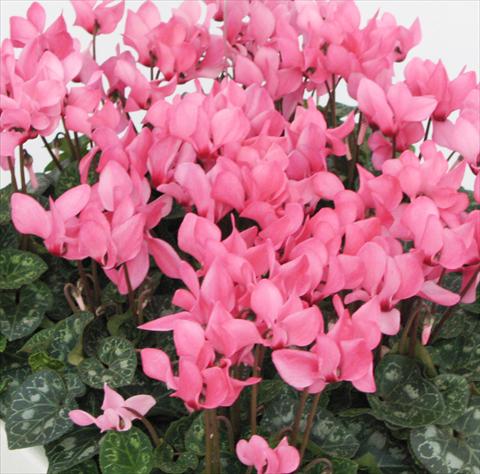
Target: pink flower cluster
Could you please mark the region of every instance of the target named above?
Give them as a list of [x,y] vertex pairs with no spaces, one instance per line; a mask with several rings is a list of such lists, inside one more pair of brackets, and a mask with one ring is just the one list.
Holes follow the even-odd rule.
[[[69,130],[87,135],[93,144],[78,164],[83,183],[51,202],[48,212],[26,194],[13,194],[12,219],[18,231],[40,236],[51,253],[75,260],[93,258],[123,293],[138,287],[148,274],[150,254],[163,273],[184,283],[172,300],[182,311],[142,325],[145,330],[173,331],[178,360],[175,366],[160,348],[142,349],[144,373],[165,383],[192,410],[232,405],[244,386],[257,383],[261,377],[237,378],[235,366],[255,366],[254,348],[269,348],[280,376],[291,386],[318,394],[328,383],[345,380],[366,393],[375,391],[372,351],[379,346],[383,335],[395,335],[400,329],[399,303],[416,296],[446,306],[473,301],[480,276],[480,210],[468,212],[469,200],[459,189],[468,166],[476,175],[474,197],[480,203],[480,86],[473,72],[463,72],[450,80],[443,65],[415,58],[406,65],[405,80],[394,82],[393,69],[421,39],[418,21],[409,28],[399,26],[391,15],[376,16],[361,28],[359,10],[353,1],[206,0],[207,6],[188,0],[164,23],[151,0],[128,12],[123,41],[128,48],[98,64],[67,32],[62,17],[45,30],[45,15],[40,4],[33,4],[26,18],[12,18],[12,38],[2,43],[0,97],[3,168],[13,159],[16,147],[39,135],[48,136],[62,119]],[[123,3],[93,2],[74,2],[78,24],[95,36],[113,31],[123,12]],[[180,258],[172,246],[154,235],[154,227],[169,214],[173,199],[187,210],[178,233],[178,247],[195,265]],[[342,82],[358,105],[348,116],[337,119],[333,105],[338,84]],[[461,296],[442,287],[442,278],[453,271],[462,273]],[[358,149],[367,135],[375,172],[359,164]],[[352,186],[335,165],[343,160],[359,175],[358,186]],[[322,315],[319,303],[332,300],[337,317]],[[211,21],[222,21],[223,37],[210,32]],[[179,84],[192,84],[194,91],[175,95]],[[440,146],[460,155],[452,165]],[[142,111],[141,128],[129,116],[132,111]],[[88,174],[94,168],[99,182],[87,185]],[[328,97],[331,113],[317,105]]]

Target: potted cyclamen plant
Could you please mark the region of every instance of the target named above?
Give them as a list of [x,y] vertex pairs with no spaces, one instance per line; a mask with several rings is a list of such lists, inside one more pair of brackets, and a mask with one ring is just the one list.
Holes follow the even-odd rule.
[[[124,2],[72,1],[77,24],[91,34],[91,46],[83,52],[61,16],[49,26],[41,3],[32,3],[25,18],[11,17],[11,37],[2,42],[0,86],[1,166],[12,182],[0,191],[0,409],[11,449],[44,445],[50,472],[117,474],[254,472],[265,473],[480,473],[480,328],[478,294],[480,259],[480,143],[480,89],[474,71],[449,78],[443,64],[417,58],[408,61],[403,78],[394,78],[393,69],[420,40],[420,25],[399,26],[391,15],[375,16],[363,27],[354,1],[186,1],[165,20],[150,0],[127,12],[123,41],[106,61],[97,61],[96,49],[103,36],[113,31],[124,15]],[[34,174],[28,145],[40,136],[52,160],[43,173]],[[473,194],[460,187],[467,168],[477,175]],[[338,87],[346,88],[355,106],[337,103]]]

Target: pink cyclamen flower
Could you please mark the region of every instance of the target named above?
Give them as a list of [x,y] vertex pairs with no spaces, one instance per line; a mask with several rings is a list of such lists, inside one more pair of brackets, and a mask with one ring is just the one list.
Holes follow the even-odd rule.
[[254,466],[259,474],[286,474],[294,472],[298,468],[300,461],[300,457],[296,448],[289,445],[286,437],[283,438],[276,448],[272,449],[264,438],[254,434],[248,441],[242,439],[237,443],[236,452],[239,459],[242,463],[248,466]]
[[118,4],[111,6],[112,0],[103,0],[96,6],[97,0],[73,0],[71,2],[76,14],[75,24],[83,28],[91,34],[107,34],[113,32],[123,16],[125,4],[123,0]]
[[102,406],[103,414],[95,418],[90,414],[82,410],[73,410],[69,412],[70,419],[76,424],[82,426],[86,426],[94,424],[103,432],[108,430],[125,431],[131,428],[133,420],[142,418],[156,403],[155,399],[149,395],[136,395],[125,400],[122,396],[111,388],[106,384],[104,384],[104,398]]

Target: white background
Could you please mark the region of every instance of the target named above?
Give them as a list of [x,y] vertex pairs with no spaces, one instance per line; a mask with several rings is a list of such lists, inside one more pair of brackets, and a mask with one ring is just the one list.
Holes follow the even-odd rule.
[[[379,9],[381,13],[387,11],[394,14],[399,24],[408,26],[419,16],[422,28],[422,41],[410,54],[408,59],[417,56],[435,61],[441,59],[449,73],[450,77],[457,75],[463,67],[480,73],[480,0],[358,0],[357,4],[362,12],[362,25]],[[6,446],[6,437],[0,426],[0,474],[42,474],[46,472],[46,464],[39,455],[40,451],[24,450],[8,452]],[[2,40],[9,35],[9,17],[16,15],[25,17],[30,1],[24,0],[0,0],[0,36]],[[67,1],[59,0],[38,0],[47,11],[47,26],[63,11],[68,26],[73,25],[74,19],[73,9]],[[113,35],[99,36],[97,44],[97,53],[100,61],[105,60],[114,50],[115,45],[121,41],[120,33],[124,30],[122,23]],[[34,158],[34,169],[40,172],[50,159],[37,138],[34,143],[29,143],[27,148]],[[170,10],[180,4],[179,0],[156,0],[164,19],[168,19]],[[82,41],[83,48],[88,46],[90,38],[86,32],[76,26],[69,30]],[[126,8],[136,10],[141,3],[141,0],[126,0]],[[1,170],[1,186],[6,185],[10,178]],[[473,181],[470,175],[464,184],[471,188]],[[399,74],[403,70],[405,63],[398,65]],[[236,0],[225,0],[228,8],[228,3]]]

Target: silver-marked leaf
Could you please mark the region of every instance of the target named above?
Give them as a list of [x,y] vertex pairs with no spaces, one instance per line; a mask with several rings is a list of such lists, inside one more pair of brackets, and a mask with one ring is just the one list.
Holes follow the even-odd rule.
[[355,457],[361,465],[370,468],[369,472],[377,469],[384,474],[399,474],[411,471],[413,462],[406,446],[404,442],[400,442],[391,436],[389,432],[382,423],[371,416],[367,415],[361,415],[348,420],[348,427],[354,433],[360,444],[360,445]]
[[[309,449],[316,453],[326,453],[333,456],[345,457],[349,458],[354,456],[360,444],[355,435],[344,421],[323,408],[319,408],[315,416],[310,437]],[[303,430],[303,422],[300,429]]]
[[59,322],[55,327],[52,339],[49,348],[49,353],[54,357],[66,362],[69,355],[81,341],[81,337],[86,326],[94,317],[93,313],[85,312],[78,312]]
[[19,236],[12,224],[8,223],[1,227],[0,236],[0,249],[13,248],[18,248]]
[[8,364],[5,360],[0,360],[0,382],[3,387],[3,389],[0,394],[0,413],[4,419],[7,411],[11,403],[13,394],[31,372],[26,360],[19,359],[18,361],[10,361]]
[[432,425],[412,430],[410,437],[410,445],[413,452],[416,457],[431,474],[475,474],[480,472],[480,435],[473,435],[467,438],[456,437],[453,431],[448,428]]
[[88,460],[71,468],[68,470],[68,474],[99,474],[99,471],[96,462],[93,460]]
[[70,369],[65,370],[62,375],[64,379],[64,382],[67,388],[69,395],[75,398],[82,397],[86,392],[86,386],[82,381],[77,371],[73,368],[68,368]]
[[445,406],[445,410],[442,416],[438,419],[436,423],[442,425],[447,425],[453,422],[464,413],[468,405],[470,394],[469,385],[466,379],[460,375],[452,374],[441,374],[433,379],[433,381],[442,394]]
[[477,329],[464,332],[459,336],[454,339],[442,340],[437,343],[431,348],[431,352],[434,363],[440,367],[443,371],[464,375],[470,381],[480,381],[480,334]]
[[147,435],[137,428],[133,427],[130,430],[121,432],[113,431],[109,431],[100,442],[100,466],[103,474],[149,474],[153,466],[153,450],[149,439]]
[[29,338],[27,342],[21,347],[19,351],[28,353],[44,351],[50,346],[56,327],[52,325],[51,327],[43,329],[37,332]]
[[51,369],[55,371],[60,371],[64,369],[64,363],[50,356],[45,352],[35,352],[29,355],[28,360],[30,366],[33,372],[45,369]]
[[182,474],[186,472],[190,472],[198,466],[198,458],[193,452],[182,452],[176,460],[174,450],[168,443],[163,443],[160,447],[155,450],[155,466],[159,468],[163,472],[170,474]]
[[105,383],[112,387],[120,387],[131,383],[134,376],[137,364],[137,359],[134,346],[128,340],[121,337],[113,336],[105,339],[101,342],[98,353],[98,358],[91,358],[85,359],[79,364],[78,368],[80,376],[85,383],[91,387],[101,389]]
[[59,439],[49,444],[44,448],[49,462],[48,474],[55,474],[64,471],[89,459],[99,453],[99,445],[101,434],[97,428],[87,427],[81,427]]
[[19,339],[29,335],[38,327],[47,311],[53,303],[53,297],[47,285],[41,281],[37,281],[22,287],[19,292],[17,302],[17,295],[13,292],[4,292],[0,293],[0,331],[10,341]]
[[407,357],[399,355],[387,355],[378,365],[375,372],[375,376],[377,388],[375,395],[368,395],[368,399],[374,415],[378,418],[398,426],[411,428],[425,426],[434,422],[442,416],[445,406],[439,390],[433,383],[423,377],[415,361]]
[[472,396],[469,405],[467,409],[463,415],[456,419],[452,426],[455,431],[462,433],[466,436],[475,435],[480,435],[480,396]]
[[12,402],[7,411],[6,422],[6,429],[9,448],[14,449],[46,444],[58,438],[70,430],[73,424],[68,417],[68,412],[78,407],[73,399],[69,397],[64,383],[60,375],[50,370],[43,370],[28,377],[12,395]]
[[12,189],[11,185],[8,185],[0,190],[0,225],[4,225],[10,221],[10,201],[12,193]]
[[47,269],[46,263],[38,256],[30,252],[7,248],[0,251],[0,289],[17,289],[38,279]]

